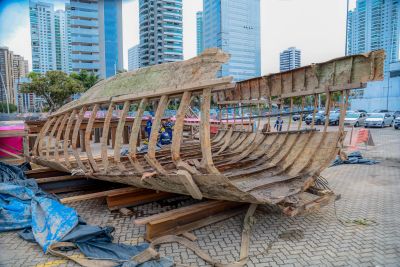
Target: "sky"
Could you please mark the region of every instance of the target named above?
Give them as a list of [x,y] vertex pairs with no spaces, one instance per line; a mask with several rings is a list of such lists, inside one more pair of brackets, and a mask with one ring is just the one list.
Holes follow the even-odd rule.
[[[260,0],[261,26],[261,74],[279,72],[279,53],[286,48],[294,46],[302,51],[302,65],[321,62],[337,57],[343,56],[345,51],[346,1],[347,0]],[[0,0],[0,46],[7,46],[15,53],[21,55],[31,63],[30,30],[28,0]],[[202,0],[183,0],[183,25],[184,47],[184,60],[196,56],[196,12],[202,10]],[[124,68],[127,69],[127,49],[139,43],[139,31],[138,0],[123,0],[123,36]],[[65,0],[42,0],[42,2],[50,2],[54,4],[56,9],[64,9]],[[355,6],[355,0],[350,0],[350,10]]]

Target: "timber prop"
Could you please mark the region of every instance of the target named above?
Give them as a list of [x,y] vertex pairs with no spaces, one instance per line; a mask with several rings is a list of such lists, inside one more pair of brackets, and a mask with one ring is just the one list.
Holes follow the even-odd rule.
[[[216,78],[216,74],[230,56],[218,49],[208,49],[200,56],[184,61],[157,65],[117,75],[99,83],[90,89],[78,100],[69,103],[50,116],[38,136],[33,151],[32,161],[58,170],[77,173],[96,179],[122,183],[148,189],[189,195],[197,199],[206,198],[260,204],[278,205],[286,214],[294,215],[303,210],[326,202],[326,195],[320,194],[312,203],[305,201],[303,196],[315,191],[315,184],[320,174],[339,153],[344,137],[344,119],[351,89],[362,88],[367,81],[383,80],[384,51],[380,50],[365,54],[348,56],[283,72],[234,83],[231,77]],[[315,128],[315,119],[317,100],[320,93],[326,96],[325,113],[329,114],[334,93],[340,95],[340,123],[337,131],[328,131],[329,119],[321,129]],[[171,145],[157,148],[158,133],[163,115],[170,101],[179,102]],[[281,113],[283,103],[290,103],[289,121],[282,131],[271,131],[270,125],[272,114],[266,116],[266,121],[261,121],[260,105],[268,106],[271,113],[277,102]],[[183,137],[185,116],[195,100],[200,102],[199,140],[188,140]],[[242,116],[232,118],[235,122],[242,121],[242,127],[228,123],[231,119],[220,114],[221,125],[217,134],[210,135],[210,111],[212,102],[219,106],[219,110],[240,109]],[[296,126],[292,125],[293,104],[295,99],[301,99],[301,116],[304,111],[306,98],[315,100],[311,126],[303,130],[301,118]],[[141,143],[140,133],[143,114],[148,106],[154,107],[155,114],[146,152],[138,152],[137,148]],[[257,121],[257,127],[244,127],[244,106],[258,107],[259,113],[247,115],[248,119]],[[110,121],[115,118],[119,120],[114,135],[115,143],[112,147],[108,144]],[[98,145],[91,141],[94,130],[101,130],[102,139]],[[106,111],[101,125],[94,122],[100,110]],[[129,127],[129,143],[123,144],[124,127]],[[128,113],[135,110],[134,121],[127,125]],[[81,137],[85,146],[77,147],[77,139]],[[81,129],[82,120],[87,120],[87,127]],[[262,122],[269,127],[261,127]]]

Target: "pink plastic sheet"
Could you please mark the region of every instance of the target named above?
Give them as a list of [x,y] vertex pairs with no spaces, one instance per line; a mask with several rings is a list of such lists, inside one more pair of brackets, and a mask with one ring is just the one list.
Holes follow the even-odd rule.
[[[10,152],[14,154],[21,154],[20,151],[23,151],[23,137],[3,137],[1,138],[0,139],[0,148]],[[17,123],[19,124],[4,125],[0,125],[0,132],[5,131],[17,131],[24,130],[24,123]],[[9,157],[11,156],[6,153],[0,151],[0,157]]]

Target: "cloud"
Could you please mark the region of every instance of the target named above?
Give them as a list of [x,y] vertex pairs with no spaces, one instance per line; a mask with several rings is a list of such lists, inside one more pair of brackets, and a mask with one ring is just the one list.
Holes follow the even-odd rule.
[[29,10],[28,6],[27,1],[22,2],[13,2],[6,5],[3,2],[0,6],[0,45],[6,46],[16,54],[24,56],[24,58],[29,60],[29,64],[31,65],[31,52],[30,33]]

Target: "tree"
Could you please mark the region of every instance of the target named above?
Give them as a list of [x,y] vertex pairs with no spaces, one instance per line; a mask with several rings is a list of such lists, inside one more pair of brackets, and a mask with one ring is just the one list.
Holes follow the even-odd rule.
[[[7,103],[3,102],[0,102],[0,113],[7,113],[8,111],[7,107]],[[8,103],[8,106],[10,113],[13,113],[17,111],[17,106],[15,105],[10,103],[9,105]]]
[[85,70],[82,70],[78,73],[72,73],[71,72],[70,77],[80,82],[83,86],[85,90],[86,91],[100,81],[99,75],[94,74],[93,72],[89,72]]
[[31,82],[22,84],[21,87],[21,93],[33,93],[45,99],[49,107],[49,111],[53,111],[61,106],[67,102],[71,95],[85,91],[82,84],[76,80],[71,78],[65,73],[61,71],[49,71],[44,75],[36,73],[31,73],[27,76],[31,79]]

